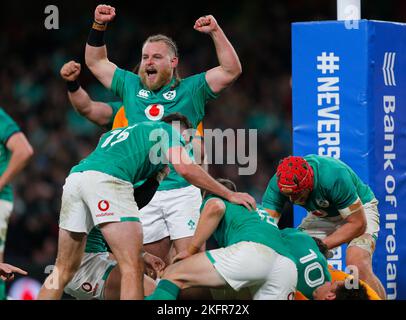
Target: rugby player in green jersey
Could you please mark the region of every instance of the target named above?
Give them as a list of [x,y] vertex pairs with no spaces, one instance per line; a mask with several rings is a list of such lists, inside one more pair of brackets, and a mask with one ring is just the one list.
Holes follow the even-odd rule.
[[86,235],[95,225],[99,226],[118,264],[121,274],[121,299],[144,299],[143,282],[143,263],[141,259],[142,241],[142,227],[139,220],[138,208],[133,195],[133,186],[136,182],[146,179],[162,169],[167,163],[171,163],[176,171],[189,182],[224,198],[231,202],[244,205],[248,208],[256,208],[255,200],[249,194],[232,192],[217,182],[200,167],[193,162],[184,147],[184,141],[180,133],[190,128],[187,119],[182,116],[177,117],[168,116],[173,127],[163,117],[163,122],[145,122],[108,132],[102,136],[95,150],[77,165],[73,167],[65,183],[62,198],[58,252],[54,270],[46,280],[39,293],[38,299],[59,299],[65,286],[73,277],[80,265],[86,242]]
[[[188,250],[179,253],[175,258],[175,263],[167,267],[153,294],[146,300],[169,300],[177,298],[180,290],[192,287],[224,288],[230,286],[237,291],[248,286],[255,300],[281,300],[294,299],[297,281],[297,273],[295,261],[285,243],[279,230],[272,217],[259,207],[254,213],[240,205],[233,204],[221,197],[206,191],[197,228]],[[198,252],[200,248],[212,234],[220,248],[203,252]],[[229,180],[223,179],[217,180],[228,188],[236,193],[236,185]]]
[[337,281],[333,280],[327,262],[328,249],[321,239],[310,236],[302,230],[293,228],[286,228],[281,231],[281,235],[295,260],[298,273],[297,291],[295,299],[300,300],[369,300],[366,287],[359,281],[355,286],[354,279],[350,280],[347,287],[345,281]]
[[[33,154],[33,149],[27,139],[13,119],[0,106],[0,263],[3,262],[8,223],[9,218],[13,207],[13,195],[12,188],[10,184],[14,177],[21,172],[26,165]],[[0,279],[0,300],[6,299],[5,289],[6,290],[4,281]]]
[[[158,190],[149,204],[140,211],[140,216],[143,228],[145,250],[160,257],[169,263],[169,253],[172,243],[175,251],[184,250],[194,231],[193,225],[197,223],[201,201],[201,191],[181,177],[172,169],[167,177],[159,186]],[[193,105],[191,98],[199,105],[204,106],[208,97],[211,93],[210,89],[204,85],[204,77],[199,76],[188,79],[183,79],[174,92],[180,89],[181,94],[177,94],[169,100],[163,97],[161,99],[151,96],[148,100],[139,94],[136,98],[147,105],[143,107],[126,109],[132,115],[130,125],[145,121],[158,121],[166,114],[170,114],[172,110],[178,110],[189,119],[196,119],[196,111]],[[129,123],[121,102],[112,102],[106,103],[92,100],[87,93],[79,84],[77,80],[81,69],[81,65],[73,60],[63,65],[60,71],[61,77],[68,83],[68,97],[75,109],[82,115],[99,126],[106,128],[113,124],[113,129],[125,126]],[[193,139],[186,140],[193,156],[197,164],[202,164],[204,151],[201,132],[197,132]],[[168,37],[151,37],[146,41],[161,42],[177,51],[176,45]],[[151,114],[155,110],[148,110],[148,104],[155,104],[160,102],[164,107],[164,112],[153,118]],[[141,91],[146,89],[137,88],[136,90]]]
[[306,209],[308,213],[299,227],[312,236],[322,239],[330,250],[344,243],[349,243],[346,254],[346,264],[356,266],[359,273],[359,277],[372,287],[383,300],[385,296],[385,291],[380,281],[372,271],[372,258],[379,230],[379,221],[378,202],[370,188],[365,184],[361,180],[350,167],[341,161],[333,158],[315,155],[309,155],[304,157],[291,156],[282,160],[278,166],[276,174],[272,177],[264,194],[262,204],[273,217],[279,218],[285,202],[289,201]]
[[[190,120],[195,128],[201,123],[205,113],[205,106],[208,100],[216,98],[218,93],[237,79],[241,72],[241,64],[235,51],[216,21],[212,16],[201,17],[195,22],[194,29],[200,32],[210,34],[216,47],[219,67],[180,80],[177,70],[178,64],[178,52],[176,44],[168,37],[163,35],[150,36],[144,43],[142,49],[142,56],[139,66],[138,75],[118,68],[107,59],[106,48],[102,39],[107,22],[115,17],[115,9],[109,6],[101,5],[96,8],[95,15],[96,22],[91,32],[86,50],[86,62],[89,68],[100,81],[122,99],[127,120],[129,125],[147,120],[158,121],[165,115],[175,112],[180,112]],[[176,252],[184,250],[195,230],[194,226],[198,220],[200,206],[202,201],[200,191],[176,174],[175,170],[171,170],[168,178],[163,181],[151,203],[140,212],[143,224],[145,249],[169,262],[168,254],[172,244]],[[203,145],[200,138],[195,137],[192,141],[195,159],[200,164],[204,158]],[[75,99],[89,102],[81,89],[69,94],[71,100]],[[104,115],[99,115],[105,124],[113,109],[99,103],[96,107],[105,109]],[[97,112],[90,112],[91,108],[86,108],[88,116],[94,118]],[[96,103],[87,104],[95,109]],[[75,65],[76,70],[80,67]]]
[[81,72],[81,64],[72,60],[63,65],[60,70],[60,75],[67,82],[68,96],[69,100],[74,108],[80,115],[85,117],[95,124],[101,127],[109,129],[115,129],[112,127],[115,116],[123,105],[121,101],[115,102],[104,102],[92,100],[88,93],[83,89],[79,83],[78,78]]
[[[297,290],[308,299],[313,299],[313,291],[328,281],[331,281],[331,276],[329,272],[327,260],[324,254],[329,250],[325,246],[325,251],[322,252],[318,246],[322,246],[321,240],[312,237],[300,230],[291,228],[286,228],[280,231],[283,239],[290,252],[295,259],[298,275]],[[318,240],[320,243],[315,242]]]
[[[95,226],[88,234],[86,243],[85,252],[79,268],[72,279],[66,286],[64,292],[80,300],[88,300],[92,299],[103,300],[117,300],[120,298],[121,284],[121,276],[120,269],[98,226]],[[144,295],[150,295],[155,288],[155,281],[156,275],[164,269],[165,263],[160,259],[144,251],[143,256],[146,271],[144,277]],[[148,179],[140,186],[134,190],[134,198],[137,205],[140,210],[148,204],[156,191],[160,181],[167,175],[169,168],[166,166],[163,170],[159,172],[152,177],[157,183],[156,184],[150,183]]]

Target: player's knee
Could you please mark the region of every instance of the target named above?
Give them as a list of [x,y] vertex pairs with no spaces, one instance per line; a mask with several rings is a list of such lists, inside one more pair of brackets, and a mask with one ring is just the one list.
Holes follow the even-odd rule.
[[357,269],[360,278],[362,279],[372,274],[372,268],[371,264],[370,259],[369,259],[365,257],[349,257],[347,260],[347,265],[350,266],[355,266]]

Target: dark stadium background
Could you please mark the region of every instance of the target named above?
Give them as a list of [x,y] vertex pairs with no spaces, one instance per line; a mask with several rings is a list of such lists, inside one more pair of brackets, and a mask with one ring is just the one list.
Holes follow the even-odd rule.
[[[35,149],[35,157],[15,182],[15,208],[10,220],[4,261],[27,269],[31,277],[43,281],[45,267],[54,263],[57,245],[58,219],[62,186],[70,168],[89,153],[97,143],[101,130],[76,114],[67,98],[65,82],[59,77],[59,70],[65,61],[74,59],[82,63],[81,83],[94,100],[115,100],[96,80],[84,66],[84,47],[97,1],[76,1],[40,1],[8,1],[2,4],[2,16],[0,20],[0,104],[19,124]],[[167,34],[177,42],[180,53],[180,76],[186,76],[206,70],[217,63],[215,51],[210,37],[193,30],[194,21],[201,15],[213,14],[238,52],[243,68],[243,74],[233,86],[225,91],[218,100],[208,104],[204,121],[205,128],[258,128],[258,167],[256,175],[239,177],[236,165],[210,165],[210,173],[216,177],[227,177],[233,179],[241,190],[249,192],[260,201],[269,179],[275,171],[278,160],[291,153],[291,95],[290,76],[291,70],[290,23],[294,21],[336,20],[336,0],[233,1],[165,1],[120,1],[104,2],[116,6],[117,19],[109,25],[106,40],[110,59],[124,69],[132,69],[139,60],[142,42],[147,36],[157,33]],[[406,2],[400,0],[364,1],[362,5],[362,18],[406,22]],[[48,30],[44,28],[45,7],[52,4],[59,8],[59,30]],[[281,223],[282,227],[293,225],[291,207],[287,207]]]

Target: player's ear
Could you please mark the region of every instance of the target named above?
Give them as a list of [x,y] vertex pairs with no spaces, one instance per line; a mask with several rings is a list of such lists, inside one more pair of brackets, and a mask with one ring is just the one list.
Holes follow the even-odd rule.
[[176,68],[178,65],[178,61],[179,61],[178,57],[174,56],[171,60],[171,64],[172,68]]
[[336,294],[334,292],[330,291],[329,291],[326,296],[325,299],[326,300],[335,300],[336,296]]

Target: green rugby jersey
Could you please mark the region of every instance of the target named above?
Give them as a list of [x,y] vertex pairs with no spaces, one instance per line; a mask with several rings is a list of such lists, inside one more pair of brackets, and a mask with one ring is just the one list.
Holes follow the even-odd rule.
[[108,247],[106,242],[98,226],[96,226],[92,228],[87,237],[86,245],[85,250],[86,253],[95,253],[108,252]]
[[[303,157],[314,170],[314,187],[303,207],[308,211],[320,217],[334,217],[340,215],[339,210],[349,207],[352,204],[359,198],[363,204],[371,201],[375,197],[371,189],[365,184],[361,180],[350,167],[341,161],[330,157],[314,155],[310,155]],[[276,173],[271,179],[263,196],[263,200],[262,204],[265,208],[273,210],[281,213],[284,205],[290,199],[280,193],[277,183]]]
[[331,276],[328,268],[328,264],[326,259],[319,250],[319,249],[315,241],[306,233],[297,229],[287,228],[280,231],[283,239],[296,261],[296,265],[298,273],[298,277],[297,290],[309,299],[313,299],[313,291],[326,282],[331,280]]
[[[112,92],[123,100],[126,116],[130,125],[144,121],[158,121],[164,116],[173,113],[178,112],[187,117],[195,129],[202,120],[205,113],[205,104],[210,100],[219,96],[211,90],[205,78],[205,72],[182,79],[178,85],[174,88],[170,87],[176,82],[174,77],[169,84],[156,91],[151,91],[142,84],[140,77],[132,72],[117,68],[114,74],[111,86]],[[174,169],[170,166],[171,171],[168,176],[160,185],[158,190],[168,190],[186,187],[191,185],[176,173]]]
[[248,210],[248,209],[241,205],[237,205],[229,202],[219,197],[212,195],[204,199],[201,209],[201,212],[209,199],[217,198],[223,201],[226,207],[224,215],[221,220],[213,235],[214,238],[220,247],[225,247],[244,241],[254,242],[262,244],[271,248],[280,254],[296,262],[290,253],[282,238],[280,231],[273,218],[261,207],[257,207],[256,213]]
[[170,148],[176,146],[185,146],[184,141],[179,132],[170,125],[163,122],[144,122],[130,126],[109,131],[101,137],[95,150],[78,164],[72,168],[70,173],[87,171],[92,170],[102,172],[134,184],[139,181],[149,177],[163,168],[165,164],[164,153]]
[[[20,131],[19,127],[9,115],[0,107],[0,177],[4,173],[8,166],[11,156],[11,152],[7,149],[6,145],[10,137],[14,134]],[[0,190],[0,199],[12,202],[13,200],[13,194],[12,189],[10,183]]]
[[114,121],[114,119],[119,110],[123,105],[122,101],[114,101],[112,102],[107,102],[107,103],[112,109],[112,115],[110,119],[108,124],[105,126],[108,128],[112,128]]

